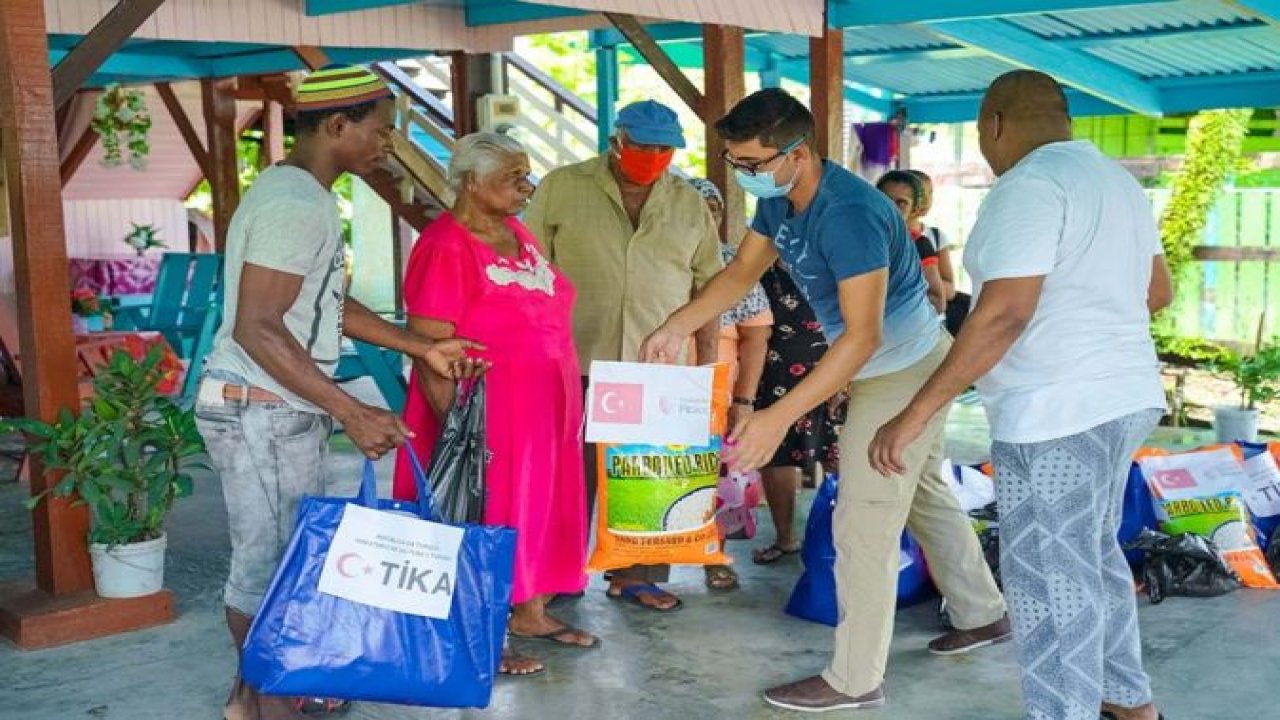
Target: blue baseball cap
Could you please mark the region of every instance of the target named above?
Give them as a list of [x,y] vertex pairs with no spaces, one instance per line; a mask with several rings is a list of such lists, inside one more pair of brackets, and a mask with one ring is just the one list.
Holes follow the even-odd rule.
[[651,100],[645,100],[628,105],[619,111],[615,124],[617,128],[625,130],[628,138],[638,144],[685,148],[686,143],[678,117],[674,111],[661,103]]

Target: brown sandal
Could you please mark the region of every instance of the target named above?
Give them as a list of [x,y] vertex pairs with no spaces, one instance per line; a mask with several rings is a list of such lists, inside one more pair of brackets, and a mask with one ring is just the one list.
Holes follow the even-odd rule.
[[705,580],[707,588],[714,592],[726,592],[738,589],[740,585],[740,580],[738,575],[732,567],[725,565],[710,565],[705,567]]

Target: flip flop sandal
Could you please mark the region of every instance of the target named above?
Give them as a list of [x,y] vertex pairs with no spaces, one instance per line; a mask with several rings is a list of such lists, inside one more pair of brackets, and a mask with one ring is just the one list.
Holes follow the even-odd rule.
[[801,547],[799,546],[789,550],[783,548],[776,543],[753,553],[753,563],[759,565],[767,565],[772,564],[788,556],[796,554],[801,551]]
[[709,567],[706,571],[706,585],[709,590],[715,592],[727,592],[741,588],[738,574],[732,568],[725,566]]
[[582,629],[567,625],[556,630],[547,633],[535,635],[525,635],[509,632],[511,637],[523,640],[532,640],[552,643],[560,646],[578,649],[592,649],[601,646],[601,639],[593,635],[591,644],[585,645],[561,639],[576,633],[591,635]]
[[295,709],[308,716],[327,716],[345,713],[351,709],[352,705],[351,701],[316,697],[299,697],[294,700]]
[[647,610],[663,613],[677,611],[683,607],[683,601],[677,597],[674,605],[665,608],[644,603],[640,596],[646,595],[659,596],[668,594],[656,585],[651,583],[644,583],[624,586],[616,596],[606,589],[605,594],[609,599],[617,601],[628,601]]
[[[544,665],[534,670],[526,672],[514,672],[503,670],[500,664],[499,669],[499,674],[502,675],[515,678],[522,678],[536,676],[544,673],[546,669]],[[533,659],[523,656],[515,656],[517,657],[512,659]]]

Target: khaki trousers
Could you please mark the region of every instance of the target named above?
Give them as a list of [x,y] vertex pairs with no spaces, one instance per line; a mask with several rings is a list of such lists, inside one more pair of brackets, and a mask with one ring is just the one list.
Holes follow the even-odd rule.
[[840,436],[840,486],[833,518],[833,534],[837,555],[835,570],[840,613],[835,635],[834,657],[822,676],[835,690],[856,697],[878,688],[883,681],[893,628],[900,557],[900,536],[905,524],[921,545],[935,583],[947,599],[956,628],[973,629],[996,622],[1005,615],[1005,603],[984,560],[976,534],[939,470],[944,456],[945,411],[933,418],[924,435],[905,452],[906,476],[884,478],[869,467],[868,448],[877,430],[901,411],[942,362],[952,343],[946,335],[936,348],[917,364],[896,373],[851,383],[848,419]]

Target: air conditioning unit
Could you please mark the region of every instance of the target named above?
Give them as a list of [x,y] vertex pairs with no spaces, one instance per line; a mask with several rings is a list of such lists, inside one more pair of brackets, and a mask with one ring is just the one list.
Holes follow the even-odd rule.
[[505,132],[516,127],[520,111],[520,102],[518,97],[508,95],[488,94],[478,98],[478,126],[482,131]]

